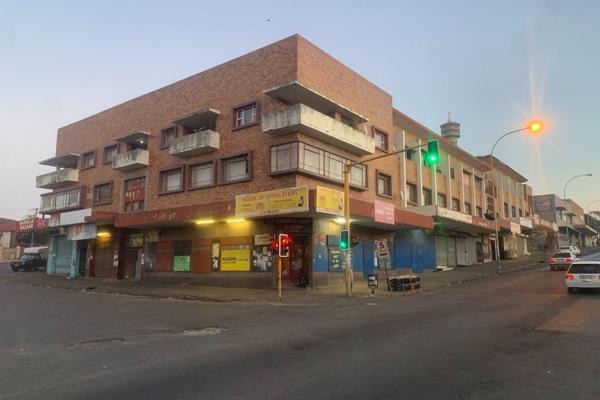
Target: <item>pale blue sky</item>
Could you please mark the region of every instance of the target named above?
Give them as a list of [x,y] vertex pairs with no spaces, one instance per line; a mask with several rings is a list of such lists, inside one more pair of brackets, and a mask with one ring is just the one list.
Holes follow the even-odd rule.
[[561,195],[564,182],[573,175],[592,172],[595,176],[571,182],[568,193],[583,207],[600,197],[600,160],[600,78],[600,1],[361,1],[86,1],[0,1],[0,114],[2,142],[0,149],[0,217],[19,217],[38,205],[40,190],[35,189],[35,176],[49,171],[36,163],[54,154],[57,128],[295,33],[302,35],[391,94],[397,108],[436,131],[449,112],[462,124],[461,146],[474,154],[488,153],[493,142],[501,133],[520,127],[537,114],[548,120],[548,133],[537,141],[523,135],[508,137],[497,148],[496,155],[529,178],[536,194],[551,192]]

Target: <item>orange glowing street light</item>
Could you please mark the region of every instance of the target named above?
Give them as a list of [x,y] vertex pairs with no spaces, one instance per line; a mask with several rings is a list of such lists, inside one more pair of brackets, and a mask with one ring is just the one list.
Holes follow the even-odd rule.
[[530,123],[528,128],[529,128],[530,131],[536,133],[540,132],[543,128],[543,126],[541,122],[539,121],[534,121]]

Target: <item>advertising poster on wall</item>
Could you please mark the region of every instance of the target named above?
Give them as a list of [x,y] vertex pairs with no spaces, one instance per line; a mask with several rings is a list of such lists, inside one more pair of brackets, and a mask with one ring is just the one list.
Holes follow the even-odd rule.
[[344,193],[341,191],[333,189],[317,186],[316,191],[316,211],[318,212],[332,214],[342,216],[344,215]]
[[272,271],[273,261],[273,253],[272,249],[270,245],[260,245],[253,248],[252,272],[268,272]]
[[243,249],[221,249],[220,266],[220,271],[250,271],[250,249],[247,248]]
[[341,263],[341,253],[339,249],[340,248],[337,248],[329,247],[328,254],[328,263],[329,271],[332,272],[336,272],[341,271],[342,268]]
[[191,270],[191,257],[189,256],[174,256],[173,261],[173,271],[176,272],[190,272]]

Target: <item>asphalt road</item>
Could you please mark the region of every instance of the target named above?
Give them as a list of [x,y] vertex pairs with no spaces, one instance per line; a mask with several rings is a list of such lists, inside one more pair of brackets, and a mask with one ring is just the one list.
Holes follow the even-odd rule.
[[300,305],[288,304],[218,303],[130,297],[31,286],[0,281],[0,399],[170,399],[600,399],[600,294],[586,293],[568,297],[564,288],[564,273],[540,270],[515,273],[432,292],[394,299],[360,298],[343,303]]

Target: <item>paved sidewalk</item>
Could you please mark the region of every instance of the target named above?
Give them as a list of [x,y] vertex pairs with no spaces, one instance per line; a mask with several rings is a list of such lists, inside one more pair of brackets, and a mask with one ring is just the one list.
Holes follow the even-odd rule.
[[[92,278],[80,278],[70,279],[65,277],[49,276],[42,271],[29,273],[19,272],[9,272],[1,275],[0,280],[9,283],[84,291],[149,297],[218,302],[256,302],[277,303],[277,290],[210,287],[187,284],[159,283],[108,280]],[[390,292],[386,291],[385,276],[379,274],[380,285],[375,294],[375,298],[389,298],[416,294],[462,284],[470,281],[497,276],[495,262],[485,264],[457,268],[451,271],[441,272],[428,271],[420,274],[422,284],[419,290],[408,292]],[[300,289],[296,288],[284,290],[284,303],[317,303],[334,299],[344,299],[345,290],[344,286],[333,286],[317,289]],[[546,265],[547,254],[539,253],[534,255],[520,258],[519,260],[503,261],[503,273],[540,268]],[[354,294],[357,299],[372,297],[365,280],[354,283]],[[402,271],[392,271],[390,277],[402,274]]]

